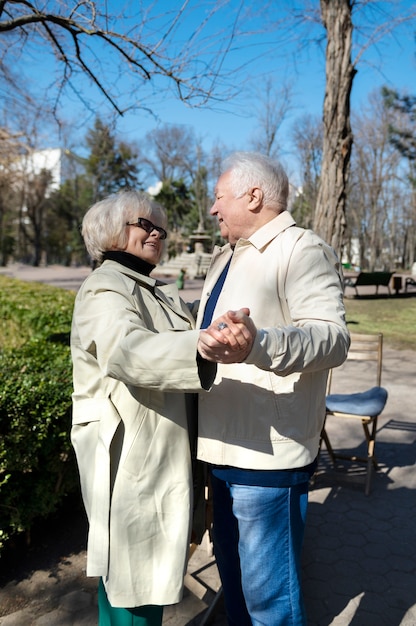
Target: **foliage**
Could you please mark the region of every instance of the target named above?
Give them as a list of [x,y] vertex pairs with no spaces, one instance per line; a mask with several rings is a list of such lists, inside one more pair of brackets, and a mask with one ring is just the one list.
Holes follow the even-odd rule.
[[18,532],[25,532],[29,535],[33,520],[46,517],[58,508],[66,495],[77,490],[78,482],[76,467],[69,436],[71,417],[72,372],[69,343],[69,335],[74,293],[35,283],[28,283],[1,277],[0,306],[1,317],[0,340],[2,351],[0,357],[0,550],[9,537]]
[[6,154],[1,151],[0,156],[0,265],[6,265],[16,246],[16,239],[14,229],[14,210],[15,193],[13,189],[13,174],[10,170],[9,165],[15,154],[12,146],[10,146],[4,134],[0,132],[0,142]]
[[93,129],[88,130],[86,140],[90,153],[85,163],[87,172],[91,179],[93,186],[93,202],[97,201],[121,189],[139,186],[138,178],[137,157],[130,146],[126,143],[117,141],[109,126],[103,123],[97,115]]
[[33,265],[39,267],[44,246],[45,227],[47,208],[47,197],[49,188],[52,181],[52,172],[46,169],[42,169],[38,174],[34,174],[28,178],[24,198],[24,202],[26,210],[24,219],[20,220],[20,227],[25,238],[31,245],[34,252]]
[[86,174],[77,174],[72,178],[65,180],[59,189],[54,192],[48,200],[47,233],[47,255],[48,263],[61,263],[69,267],[72,263],[88,264],[89,261],[80,232],[82,220],[85,213],[92,204],[92,185]]
[[[97,116],[94,126],[87,132],[86,141],[90,151],[87,157],[81,157],[67,150],[61,152],[62,185],[53,191],[51,173],[45,170],[36,175],[30,173],[30,167],[26,168],[18,185],[22,192],[22,200],[16,209],[10,222],[16,230],[16,238],[20,244],[16,248],[16,259],[31,259],[34,265],[39,265],[44,258],[49,263],[60,263],[66,265],[89,262],[80,232],[83,217],[88,208],[96,201],[123,188],[139,187],[137,156],[131,146],[117,139],[109,126],[105,124]],[[5,243],[1,245],[2,231],[0,218],[0,246],[6,254]],[[2,198],[0,177],[0,210]],[[3,227],[3,239],[7,233]]]
[[403,244],[406,240],[406,233],[410,233],[415,216],[412,215],[408,183],[402,181],[404,169],[402,160],[399,154],[390,143],[388,129],[392,119],[392,113],[385,105],[380,92],[376,91],[370,95],[368,106],[362,108],[359,116],[353,116],[354,130],[354,147],[351,163],[351,172],[348,189],[347,200],[349,254],[345,256],[352,264],[371,271],[378,269],[392,270],[397,267],[411,264],[409,255],[410,249],[406,253]]
[[169,232],[168,245],[168,258],[174,257],[182,252],[185,244],[184,231],[184,220],[186,215],[190,213],[195,215],[196,209],[192,199],[190,191],[185,183],[182,179],[177,181],[168,179],[163,182],[159,192],[154,199],[163,206],[166,210],[168,218],[168,228]]
[[390,133],[390,140],[393,146],[406,158],[410,161],[416,161],[416,96],[401,95],[396,91],[383,87],[382,94],[387,107],[392,109],[399,113],[406,121],[406,126],[399,128],[395,124],[391,124],[389,129]]
[[300,187],[296,191],[291,208],[291,212],[298,225],[307,228],[312,228],[313,221],[317,198],[321,173],[322,149],[322,143],[324,135],[322,121],[318,117],[307,114],[302,116],[293,127],[293,140],[297,157],[301,170],[301,182]]

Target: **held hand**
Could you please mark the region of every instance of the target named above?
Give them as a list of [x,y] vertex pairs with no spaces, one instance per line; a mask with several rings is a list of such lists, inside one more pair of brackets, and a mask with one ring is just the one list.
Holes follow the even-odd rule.
[[253,322],[249,316],[250,312],[249,308],[243,308],[237,311],[230,311],[213,321],[206,331],[221,344],[227,344],[231,349],[235,350],[251,348],[257,330]]
[[200,333],[200,338],[198,344],[198,351],[206,360],[222,363],[233,363],[243,361],[250,353],[257,330],[252,320],[249,316],[250,312],[248,308],[243,308],[237,311],[229,311],[224,315],[215,320],[208,328]]

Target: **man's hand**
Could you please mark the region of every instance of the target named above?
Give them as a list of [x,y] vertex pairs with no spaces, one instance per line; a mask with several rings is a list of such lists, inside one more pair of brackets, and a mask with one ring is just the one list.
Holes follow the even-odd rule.
[[215,320],[207,329],[200,332],[200,336],[198,344],[198,351],[202,357],[207,360],[225,364],[230,363],[242,362],[247,357],[251,350],[257,330],[252,320],[249,316],[250,312],[248,308],[243,308],[237,311],[229,311],[224,315]]

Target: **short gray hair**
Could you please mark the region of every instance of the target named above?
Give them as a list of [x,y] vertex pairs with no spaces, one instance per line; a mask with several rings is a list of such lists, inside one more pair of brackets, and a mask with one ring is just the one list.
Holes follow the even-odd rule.
[[148,218],[153,217],[159,226],[166,227],[167,223],[167,217],[164,208],[156,202],[146,193],[134,190],[127,190],[113,194],[91,206],[83,218],[81,231],[87,251],[92,260],[102,262],[104,252],[114,249],[124,250],[127,245],[128,235],[125,222],[133,221],[140,217]]
[[222,163],[221,173],[231,171],[231,176],[230,181],[232,190],[236,197],[242,197],[250,188],[257,187],[263,191],[264,197],[264,204],[268,206],[277,206],[279,211],[286,210],[289,191],[289,182],[285,171],[279,162],[265,155],[255,152],[235,152],[228,156]]

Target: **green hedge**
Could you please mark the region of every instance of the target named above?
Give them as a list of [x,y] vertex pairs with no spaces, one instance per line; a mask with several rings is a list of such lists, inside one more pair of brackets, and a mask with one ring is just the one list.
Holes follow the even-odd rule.
[[69,339],[74,293],[44,285],[0,277],[0,527],[0,551],[10,537],[23,531],[30,537],[30,529],[34,521],[46,517],[59,508],[65,497],[78,489],[78,475],[69,436],[71,416],[72,369],[70,356]]

